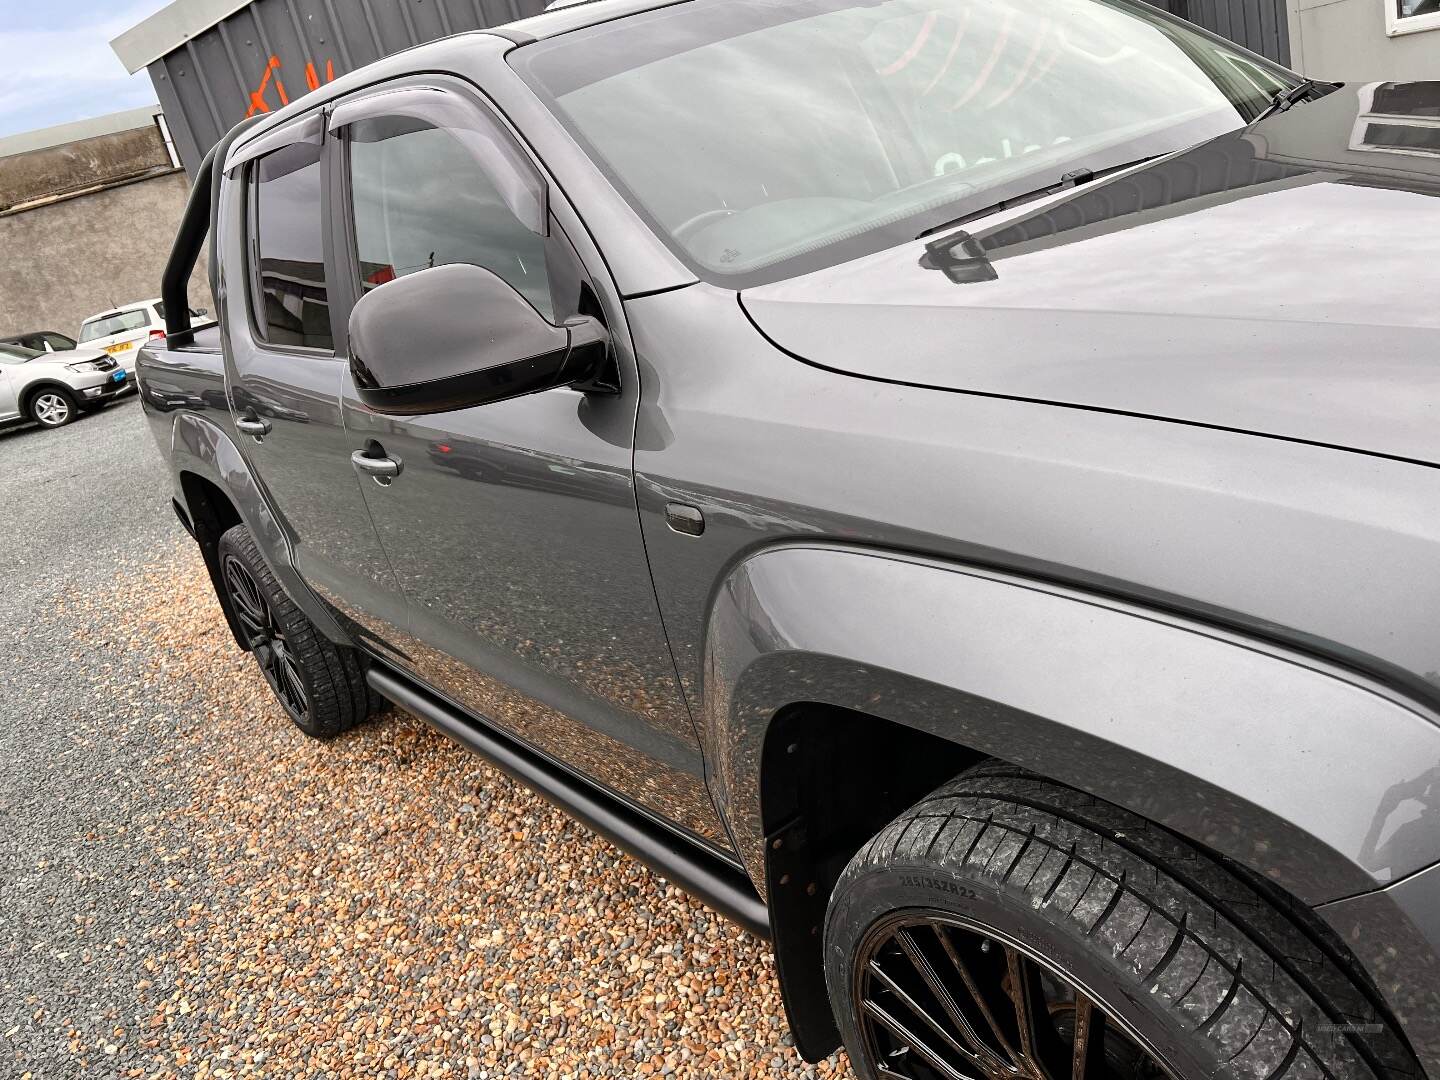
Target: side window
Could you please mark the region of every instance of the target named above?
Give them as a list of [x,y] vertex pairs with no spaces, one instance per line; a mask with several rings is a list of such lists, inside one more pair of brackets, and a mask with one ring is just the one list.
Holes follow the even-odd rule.
[[347,125],[354,234],[362,288],[368,290],[428,267],[462,262],[487,268],[511,285],[547,318],[554,322],[556,305],[547,262],[542,210],[544,186],[503,132],[489,128],[478,115],[470,121],[444,115],[458,111],[452,107],[429,117],[414,114],[372,116]]
[[321,145],[299,141],[256,160],[252,170],[254,188],[251,225],[255,318],[263,339],[272,344],[333,350],[323,255]]

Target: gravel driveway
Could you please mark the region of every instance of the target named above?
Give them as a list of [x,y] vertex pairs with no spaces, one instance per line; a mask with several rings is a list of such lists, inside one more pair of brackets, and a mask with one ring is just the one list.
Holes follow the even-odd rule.
[[842,1057],[808,1068],[790,1051],[768,949],[496,772],[397,710],[327,745],[303,739],[281,714],[254,666],[230,642],[194,548],[169,513],[169,480],[133,397],[64,429],[0,432],[0,984],[0,1077],[603,1077],[847,1076]]

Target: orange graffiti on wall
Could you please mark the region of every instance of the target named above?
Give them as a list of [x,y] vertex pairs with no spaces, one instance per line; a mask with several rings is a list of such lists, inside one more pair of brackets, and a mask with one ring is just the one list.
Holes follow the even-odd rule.
[[[246,113],[247,118],[258,113],[267,113],[271,111],[265,95],[273,82],[280,106],[289,105],[289,100],[280,73],[282,65],[278,56],[271,55],[265,67],[264,73],[257,87],[249,96],[249,107]],[[307,61],[305,69],[306,84],[309,90],[318,89],[321,84],[313,61]],[[334,78],[333,62],[327,58],[324,64],[324,83],[332,82]]]

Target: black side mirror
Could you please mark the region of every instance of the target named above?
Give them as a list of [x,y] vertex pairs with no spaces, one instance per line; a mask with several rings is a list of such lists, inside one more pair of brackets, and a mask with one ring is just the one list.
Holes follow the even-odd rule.
[[594,318],[580,317],[558,327],[549,322],[505,281],[487,269],[467,264],[452,264],[426,269],[391,281],[362,296],[349,317],[350,362],[358,395],[364,404],[380,413],[408,415],[454,410],[593,380],[605,362],[607,339],[604,329]]

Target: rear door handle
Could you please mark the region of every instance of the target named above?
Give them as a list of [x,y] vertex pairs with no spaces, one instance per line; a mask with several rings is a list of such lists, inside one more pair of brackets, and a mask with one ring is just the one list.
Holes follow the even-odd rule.
[[236,429],[258,439],[271,431],[271,425],[269,421],[253,415],[238,417],[235,422]]
[[370,476],[383,486],[387,485],[402,471],[402,463],[398,460],[387,456],[379,444],[371,441],[366,448],[352,452],[351,458],[352,464],[359,472]]

